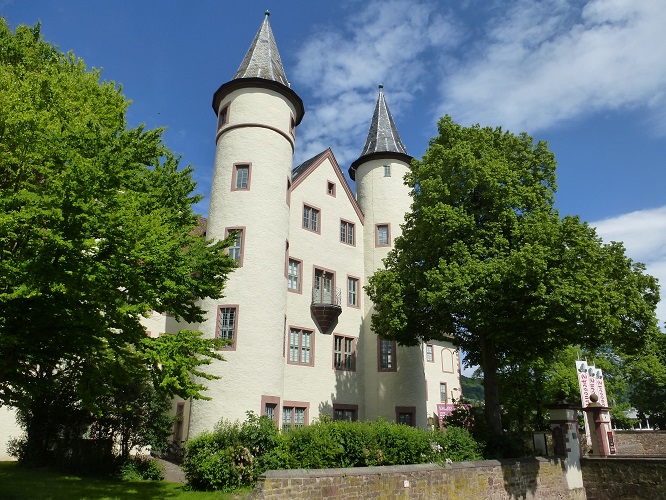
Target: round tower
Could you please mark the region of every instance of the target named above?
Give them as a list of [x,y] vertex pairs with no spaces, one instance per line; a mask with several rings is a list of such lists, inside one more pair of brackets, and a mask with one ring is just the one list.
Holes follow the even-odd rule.
[[[401,226],[412,202],[409,189],[404,182],[404,177],[410,168],[411,157],[407,154],[385,100],[381,84],[378,97],[365,146],[359,158],[352,163],[349,170],[350,177],[356,182],[357,200],[364,214],[365,282],[383,265],[382,261],[393,247],[393,240],[401,234]],[[424,402],[425,384],[421,349],[398,347],[395,342],[381,339],[371,329],[372,302],[366,296],[361,342],[364,354],[365,374],[366,416],[378,416],[415,425],[424,426],[427,418]]]
[[285,250],[289,235],[289,216],[288,195],[295,142],[295,131],[304,114],[303,102],[289,86],[267,16],[234,77],[220,87],[213,96],[213,109],[217,116],[215,168],[212,183],[207,231],[207,239],[220,240],[234,233],[235,241],[227,250],[240,266],[231,274],[222,299],[205,301],[203,305],[208,312],[208,319],[200,326],[205,336],[227,338],[231,344],[223,353],[226,361],[213,363],[207,370],[223,378],[206,382],[212,401],[194,401],[190,421],[190,437],[212,427],[221,418],[244,420],[247,410],[263,413],[263,396],[282,395],[286,302]]

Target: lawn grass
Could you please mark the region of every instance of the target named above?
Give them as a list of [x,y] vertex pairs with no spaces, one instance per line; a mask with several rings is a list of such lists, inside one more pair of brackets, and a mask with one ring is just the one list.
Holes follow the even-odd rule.
[[0,499],[7,500],[83,500],[142,499],[211,500],[239,500],[247,497],[250,491],[233,494],[217,492],[197,492],[185,490],[183,485],[176,483],[169,483],[161,481],[123,481],[109,478],[95,477],[84,477],[55,472],[21,468],[14,462],[0,462]]

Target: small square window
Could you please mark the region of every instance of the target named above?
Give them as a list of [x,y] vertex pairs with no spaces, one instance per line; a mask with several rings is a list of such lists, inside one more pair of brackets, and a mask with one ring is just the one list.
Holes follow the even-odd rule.
[[352,223],[347,221],[341,220],[340,227],[340,241],[350,245],[354,245],[355,237],[355,225]]
[[383,166],[384,170],[384,177],[390,177],[391,175],[391,166],[389,165],[385,165]]
[[387,224],[376,224],[376,246],[379,247],[386,246],[390,246],[390,226]]
[[304,204],[303,213],[303,228],[319,233],[320,231],[320,210]]
[[334,197],[336,196],[336,186],[334,182],[328,181],[327,184],[327,194]]

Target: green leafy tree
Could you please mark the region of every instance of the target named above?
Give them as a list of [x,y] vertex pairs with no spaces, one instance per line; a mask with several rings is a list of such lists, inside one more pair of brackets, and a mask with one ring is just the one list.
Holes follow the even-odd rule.
[[480,365],[484,376],[485,416],[492,435],[502,435],[498,373],[504,367],[521,365],[549,355],[561,347],[577,343],[592,349],[609,343],[627,352],[635,352],[658,332],[654,310],[659,297],[656,279],[644,273],[644,266],[628,260],[620,243],[603,244],[593,228],[572,216],[560,217],[554,206],[556,160],[544,141],[535,142],[526,134],[515,135],[497,128],[462,127],[447,116],[439,120],[439,136],[432,140],[422,161],[414,161],[405,181],[412,188],[413,204],[394,249],[385,260],[385,267],[371,278],[367,290],[376,307],[372,319],[373,330],[408,346],[430,339],[451,340],[467,353],[467,362]]
[[192,332],[148,340],[140,319],[151,311],[170,313],[191,324],[202,321],[204,313],[197,300],[204,297],[221,298],[225,280],[236,264],[223,252],[229,241],[207,242],[191,206],[198,201],[191,167],[179,168],[179,160],[162,142],[162,129],[129,128],[124,117],[129,103],[114,82],[100,82],[99,70],[88,71],[81,60],[42,40],[39,27],[19,26],[13,33],[4,20],[0,22],[0,355],[0,404],[25,408],[63,387],[65,380],[78,391],[71,403],[98,414],[97,397],[106,394],[105,371],[118,360],[126,367],[145,372],[160,394],[201,397],[205,387],[192,381],[191,374],[201,375],[197,367],[218,355],[219,340],[202,339]]

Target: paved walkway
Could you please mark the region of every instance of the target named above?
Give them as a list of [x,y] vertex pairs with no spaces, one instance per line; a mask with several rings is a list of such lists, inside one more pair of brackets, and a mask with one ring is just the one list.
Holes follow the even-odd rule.
[[156,459],[164,469],[164,480],[167,482],[172,482],[185,484],[186,482],[185,475],[183,471],[180,466],[174,463],[160,458],[156,458]]

